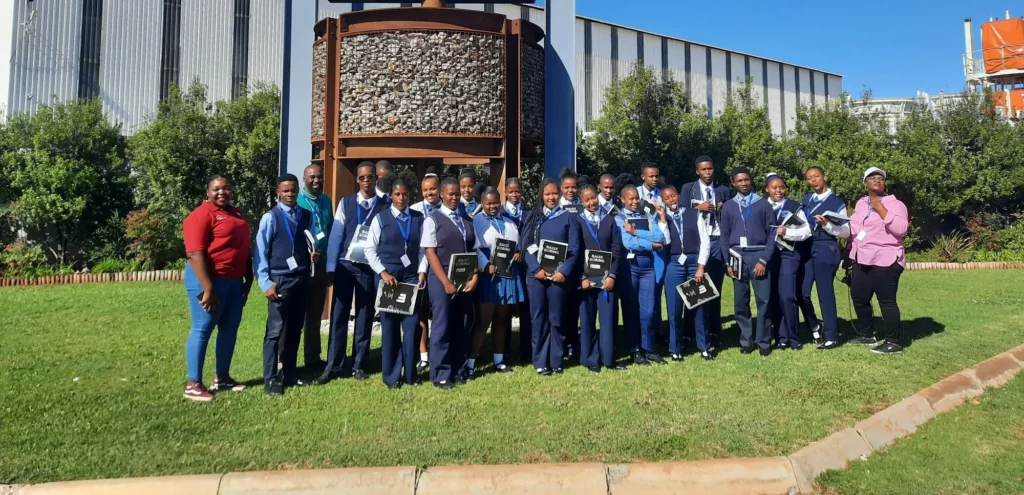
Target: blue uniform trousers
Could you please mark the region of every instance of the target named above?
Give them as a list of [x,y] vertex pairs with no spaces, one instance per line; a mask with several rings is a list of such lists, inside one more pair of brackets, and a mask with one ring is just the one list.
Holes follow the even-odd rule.
[[[768,306],[771,289],[771,279],[768,273],[761,277],[754,277],[753,272],[763,250],[737,250],[742,255],[743,263],[743,272],[740,280],[734,280],[734,312],[737,325],[740,329],[740,346],[746,348],[751,348],[755,345],[761,349],[771,349],[771,334],[767,319],[769,311]],[[756,322],[751,322],[750,298],[752,285],[757,309]]]
[[351,263],[342,260],[338,265],[335,274],[330,332],[328,346],[328,359],[325,374],[339,375],[345,371],[349,364],[347,357],[348,325],[352,309],[354,294],[356,315],[353,339],[353,359],[351,369],[363,369],[369,350],[373,321],[376,290],[373,271],[368,265]]
[[777,342],[785,344],[794,345],[801,343],[797,330],[799,321],[798,306],[798,288],[799,276],[802,269],[802,263],[799,253],[784,251],[772,261],[769,272],[772,290],[769,305],[771,327],[777,330]]
[[[380,313],[382,336],[382,368],[383,380],[385,384],[392,385],[397,383],[404,378],[405,382],[411,384],[415,382],[416,374],[416,366],[419,356],[418,352],[419,342],[419,315],[417,310],[413,315],[404,315],[384,312]],[[419,284],[418,277],[414,277],[401,281],[404,283]],[[379,275],[376,280],[376,285],[380,283]],[[422,303],[423,298],[419,298],[418,303]]]
[[[265,383],[275,379],[293,379],[296,375],[296,365],[299,340],[305,321],[306,292],[309,281],[308,273],[303,273],[270,276],[280,298],[276,301],[268,301],[268,313],[263,348],[263,377]],[[279,356],[282,367],[279,373],[277,364]]]
[[452,380],[457,372],[462,369],[466,362],[469,343],[469,334],[468,321],[474,295],[470,293],[460,292],[453,296],[446,294],[442,283],[431,271],[426,278],[433,317],[429,338],[429,350],[430,380],[435,383]]
[[[835,275],[840,265],[841,255],[838,244],[831,241],[812,241],[810,254],[803,263],[803,273],[802,288],[799,301],[805,320],[812,329],[821,324],[825,340],[838,341],[839,337],[836,301],[834,286]],[[811,295],[812,287],[816,283],[818,298],[822,318],[821,322],[817,317]]]
[[580,361],[583,366],[593,367],[601,365],[608,367],[612,366],[614,362],[614,335],[616,295],[614,289],[612,291],[596,290],[590,290],[579,293],[580,301],[579,310],[581,326]]
[[[712,240],[710,243],[710,255],[705,268],[705,274],[710,277],[716,288],[721,292],[726,274],[725,265],[723,261],[724,258],[719,240]],[[705,326],[709,344],[717,343],[722,329],[721,317],[722,309],[722,298],[720,297],[703,304],[703,310],[705,314]]]
[[564,311],[567,299],[566,291],[562,284],[558,284],[550,281],[541,281],[531,276],[527,283],[528,296],[530,300],[530,305],[532,324],[532,346],[533,356],[532,361],[535,368],[550,368],[554,369],[562,367],[565,350],[565,337],[563,326],[565,319]]
[[[643,350],[653,352],[655,348],[655,327],[656,321],[654,316],[656,292],[656,282],[655,277],[653,255],[649,253],[638,253],[630,262],[631,284],[637,299],[639,312],[640,332],[640,346]],[[631,351],[635,352],[639,350],[634,341]]]
[[706,303],[691,310],[686,310],[684,302],[676,289],[679,285],[695,277],[698,267],[698,255],[686,255],[686,265],[679,264],[677,256],[667,266],[665,281],[667,309],[670,326],[669,352],[675,354],[684,352],[689,335],[695,336],[696,347],[700,351],[709,350],[706,321],[707,313],[705,309],[711,302]]

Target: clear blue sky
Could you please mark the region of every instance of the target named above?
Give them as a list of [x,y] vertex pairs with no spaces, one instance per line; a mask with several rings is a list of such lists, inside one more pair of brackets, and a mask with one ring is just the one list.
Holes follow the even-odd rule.
[[976,49],[980,48],[979,30],[982,23],[992,17],[1003,18],[1007,8],[1014,17],[1024,16],[1024,4],[1008,0],[936,0],[927,2],[915,0],[863,0],[855,2],[797,0],[781,2],[762,1],[620,0],[576,0],[578,14],[640,29],[837,73],[844,75],[844,88],[856,97],[868,86],[875,97],[912,96],[919,90],[935,95],[940,91],[957,92],[964,88],[962,57],[964,50],[963,19],[974,19]]

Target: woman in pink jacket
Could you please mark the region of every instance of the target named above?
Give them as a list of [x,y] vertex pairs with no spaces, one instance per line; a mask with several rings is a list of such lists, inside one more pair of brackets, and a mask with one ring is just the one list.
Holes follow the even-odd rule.
[[873,312],[871,302],[872,295],[877,297],[885,326],[883,343],[873,348],[873,352],[887,354],[902,352],[904,341],[897,298],[899,280],[906,263],[903,241],[909,227],[909,219],[906,205],[895,197],[886,193],[886,172],[876,167],[869,167],[864,174],[864,181],[868,195],[857,201],[851,220],[851,247],[849,255],[853,263],[851,286],[851,295],[857,318],[855,329],[858,335],[854,342],[869,345],[877,343],[872,331]]

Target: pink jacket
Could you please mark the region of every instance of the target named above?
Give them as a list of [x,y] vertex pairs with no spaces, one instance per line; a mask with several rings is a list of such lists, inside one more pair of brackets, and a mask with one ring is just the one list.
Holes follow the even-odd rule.
[[856,202],[855,210],[851,217],[851,234],[852,246],[849,257],[862,265],[889,266],[896,262],[905,267],[906,262],[904,248],[902,242],[909,226],[908,212],[905,204],[892,195],[888,195],[881,198],[882,205],[887,209],[887,215],[884,220],[871,208],[869,198],[865,196]]

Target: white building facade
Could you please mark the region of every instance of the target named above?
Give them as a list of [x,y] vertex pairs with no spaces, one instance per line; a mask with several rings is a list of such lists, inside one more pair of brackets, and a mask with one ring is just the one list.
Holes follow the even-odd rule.
[[[258,82],[282,84],[284,0],[0,0],[0,106],[7,114],[29,112],[56,99],[99,97],[109,118],[131,133],[155,115],[158,103],[172,84],[187,86],[195,77],[207,86],[210,101],[237,97],[242,85]],[[729,95],[750,76],[755,96],[767,105],[774,133],[782,135],[794,128],[797,107],[819,105],[840,96],[843,77],[833,73],[638,30],[580,16],[576,21],[576,121],[581,130],[587,131],[591,121],[600,117],[606,88],[640,62],[683,84],[693,101],[706,105],[710,114],[720,114]],[[544,27],[544,10],[531,6],[460,4],[459,8],[494,11],[513,19],[524,18]],[[357,9],[393,8],[398,5],[370,3],[335,4],[322,0],[317,0],[320,19]]]

